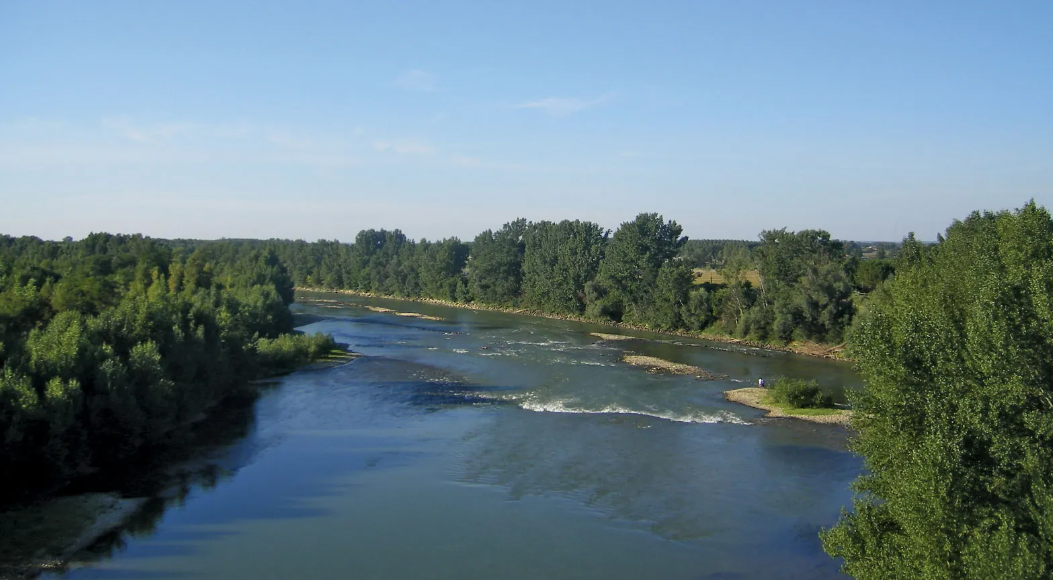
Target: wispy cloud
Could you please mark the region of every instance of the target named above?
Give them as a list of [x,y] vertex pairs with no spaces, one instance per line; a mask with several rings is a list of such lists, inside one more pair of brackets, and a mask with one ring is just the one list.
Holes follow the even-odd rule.
[[569,115],[589,108],[603,104],[614,98],[614,94],[610,93],[591,99],[584,99],[572,97],[550,97],[543,99],[515,104],[511,108],[528,109],[538,109],[554,116],[560,116]]
[[22,133],[35,134],[45,133],[58,131],[65,128],[65,122],[55,119],[43,119],[35,117],[28,117],[5,123],[0,123],[0,131],[7,130],[14,130]]
[[277,145],[297,149],[309,148],[314,144],[313,140],[292,135],[284,131],[270,131],[267,138],[268,142]]
[[214,125],[186,122],[143,124],[138,124],[125,117],[108,117],[101,120],[102,126],[130,140],[140,142],[156,142],[165,141],[176,138],[192,137],[243,138],[252,133],[252,128],[245,124],[225,125]]
[[418,69],[414,69],[405,72],[396,79],[395,84],[396,86],[405,90],[423,92],[435,92],[439,90],[437,83],[437,78],[434,74]]
[[128,139],[140,142],[161,141],[169,139],[175,136],[186,135],[195,130],[197,125],[190,123],[171,123],[147,125],[138,125],[125,118],[103,118],[102,126]]
[[432,146],[426,143],[416,140],[403,140],[401,141],[378,141],[373,144],[373,150],[380,152],[390,152],[402,155],[431,155],[437,150]]
[[480,158],[467,156],[458,154],[455,154],[448,157],[448,162],[455,167],[464,168],[478,168],[483,167],[484,163]]

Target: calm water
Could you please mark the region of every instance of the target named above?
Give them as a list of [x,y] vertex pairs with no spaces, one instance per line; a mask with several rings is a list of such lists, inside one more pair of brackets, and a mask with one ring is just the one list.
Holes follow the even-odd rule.
[[[587,334],[605,327],[396,302],[347,298],[356,304],[296,306],[300,313],[329,316],[302,329],[329,333],[365,356],[342,367],[291,374],[262,394],[236,441],[217,447],[194,469],[179,471],[178,485],[155,489],[136,525],[101,544],[67,575],[72,578],[361,579],[630,579],[839,578],[838,564],[823,554],[816,533],[834,522],[851,497],[848,487],[862,463],[844,450],[845,430],[788,420],[762,420],[758,411],[722,401],[721,391],[779,375],[811,377],[833,390],[858,384],[858,377],[844,364],[680,339],[603,341]],[[626,350],[693,364],[729,378],[716,381],[648,373],[618,360]],[[362,303],[409,309],[446,318],[429,321],[367,311]]]

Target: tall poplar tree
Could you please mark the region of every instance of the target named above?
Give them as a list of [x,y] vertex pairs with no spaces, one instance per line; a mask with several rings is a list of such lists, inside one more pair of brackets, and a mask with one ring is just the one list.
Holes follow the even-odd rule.
[[633,221],[623,223],[612,237],[597,276],[595,293],[597,302],[604,305],[596,311],[620,321],[624,317],[630,320],[639,320],[645,308],[649,306],[661,266],[678,255],[687,238],[680,236],[682,229],[675,221],[664,221],[662,216],[656,213],[641,213]]

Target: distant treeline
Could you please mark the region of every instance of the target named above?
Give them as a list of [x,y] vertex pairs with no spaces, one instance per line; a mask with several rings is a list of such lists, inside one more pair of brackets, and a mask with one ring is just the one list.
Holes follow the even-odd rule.
[[[688,241],[677,223],[652,213],[641,214],[612,233],[595,223],[579,221],[543,222],[511,221],[496,231],[486,230],[468,244],[454,237],[434,242],[409,240],[401,231],[371,230],[359,232],[352,245],[331,241],[223,241],[221,251],[235,255],[254,250],[274,252],[286,265],[298,286],[359,291],[402,297],[527,308],[550,314],[582,316],[603,321],[627,322],[663,330],[714,331],[764,341],[810,340],[829,343],[841,343],[856,311],[854,293],[868,292],[893,272],[893,261],[861,259],[860,245],[833,240],[828,232],[818,230],[788,231],[784,229],[763,231],[758,242],[718,240]],[[718,266],[727,284],[693,284],[692,267]],[[754,286],[744,275],[751,270],[759,272],[761,284]]]
[[734,267],[740,264],[749,264],[752,250],[758,246],[759,242],[736,240],[725,240],[705,239],[693,240],[689,239],[685,243],[679,255],[688,265],[694,268],[714,269],[719,270],[729,266]]
[[249,379],[284,370],[332,350],[331,337],[292,335],[292,316],[287,306],[293,299],[293,283],[285,266],[272,251],[228,252],[223,244],[209,244],[184,254],[172,244],[138,236],[92,235],[82,241],[45,242],[35,238],[0,237],[0,474],[0,504],[56,488],[78,476],[119,468],[140,454],[178,439],[184,427],[201,418],[214,404],[235,393]]

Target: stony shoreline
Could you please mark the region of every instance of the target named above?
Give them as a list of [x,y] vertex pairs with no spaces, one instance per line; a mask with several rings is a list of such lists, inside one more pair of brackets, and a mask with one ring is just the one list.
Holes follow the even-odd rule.
[[768,393],[767,389],[752,387],[725,391],[724,396],[727,400],[759,409],[769,411],[765,417],[790,418],[823,424],[834,424],[849,427],[852,416],[852,411],[847,409],[837,409],[828,414],[814,415],[792,413],[764,402],[764,398]]
[[[793,342],[787,345],[776,345],[735,338],[727,335],[682,331],[661,331],[634,324],[598,321],[579,316],[552,314],[525,308],[510,308],[474,303],[463,303],[427,298],[410,298],[354,291],[317,288],[296,287],[294,291],[303,292],[341,294],[353,296],[388,299],[465,309],[503,312],[551,319],[603,325],[617,328],[724,343],[777,352],[787,352],[811,357],[845,361],[849,360],[843,354],[845,344],[831,346],[805,342]],[[605,335],[601,337],[613,341],[612,337],[621,335]],[[322,304],[331,307],[339,307],[335,304]],[[597,336],[604,333],[593,333]],[[636,337],[625,337],[629,339]]]

